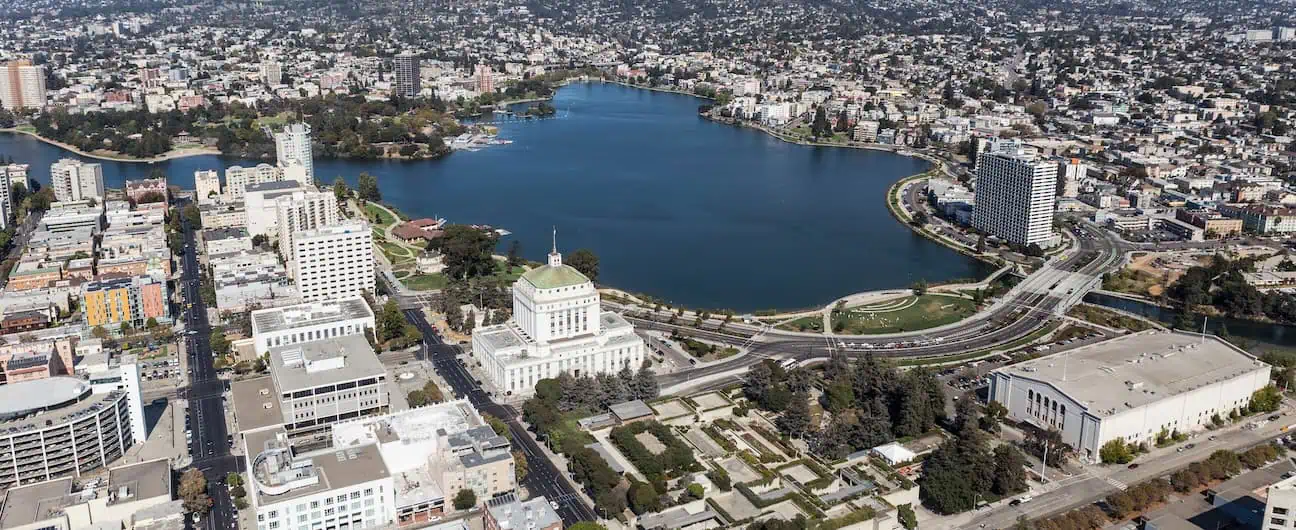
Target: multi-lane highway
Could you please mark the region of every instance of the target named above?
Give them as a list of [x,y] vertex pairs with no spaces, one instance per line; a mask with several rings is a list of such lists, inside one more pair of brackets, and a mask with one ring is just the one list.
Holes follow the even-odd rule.
[[528,462],[528,473],[522,484],[533,495],[543,495],[549,500],[558,504],[558,513],[566,527],[580,521],[597,521],[598,517],[583,501],[564,476],[565,470],[558,469],[521,424],[518,411],[511,406],[495,403],[460,362],[458,356],[460,352],[458,347],[445,344],[419,310],[405,310],[406,318],[418,327],[424,336],[428,360],[433,363],[436,370],[451,386],[457,396],[466,397],[479,412],[500,418],[507,423],[511,432],[514,450],[523,452]]
[[181,312],[186,329],[184,336],[185,351],[188,356],[189,384],[183,393],[188,401],[187,427],[193,432],[188,445],[193,466],[203,471],[207,479],[213,504],[209,513],[201,518],[196,526],[209,530],[236,529],[237,514],[227,489],[217,482],[223,483],[225,475],[232,471],[240,471],[240,460],[230,454],[227,439],[228,434],[222,397],[225,385],[216,372],[209,341],[210,329],[206,315],[206,309],[200,294],[200,278],[193,231],[185,222],[185,247],[182,257],[182,272],[179,288],[188,307]]
[[958,324],[935,330],[884,336],[833,336],[766,330],[755,339],[670,325],[637,317],[632,310],[624,315],[639,329],[665,331],[679,329],[700,338],[747,347],[749,354],[730,360],[659,376],[659,383],[665,388],[705,377],[737,371],[766,358],[824,358],[835,354],[860,355],[870,351],[879,356],[914,358],[937,357],[988,349],[1014,342],[1036,331],[1080,298],[1096,277],[1121,265],[1124,247],[1102,231],[1089,231],[1094,236],[1082,238],[1080,248],[1045,266],[1029,276],[987,310]]

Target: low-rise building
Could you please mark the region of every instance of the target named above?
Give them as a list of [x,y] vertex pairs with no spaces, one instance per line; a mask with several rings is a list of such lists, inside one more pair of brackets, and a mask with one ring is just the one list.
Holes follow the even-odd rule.
[[203,230],[202,235],[205,251],[208,255],[225,254],[252,250],[252,238],[247,229],[243,228],[221,228]]
[[1006,406],[1011,417],[1046,430],[1056,430],[1083,460],[1095,461],[1102,445],[1115,438],[1133,444],[1151,441],[1162,431],[1190,432],[1205,427],[1215,416],[1224,417],[1248,404],[1254,392],[1269,384],[1270,366],[1217,337],[1175,332],[1146,331],[1113,339],[995,370],[992,374],[990,397]]
[[319,340],[355,335],[363,338],[367,330],[375,330],[375,317],[367,302],[360,296],[330,301],[308,303],[255,311],[251,315],[252,331],[255,351],[259,355],[269,352],[271,348]]

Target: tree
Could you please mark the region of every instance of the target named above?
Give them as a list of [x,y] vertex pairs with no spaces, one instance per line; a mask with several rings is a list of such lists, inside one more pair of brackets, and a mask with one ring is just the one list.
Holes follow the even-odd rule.
[[607,530],[607,528],[594,522],[585,521],[581,521],[574,524],[567,528],[567,530]]
[[1254,392],[1252,396],[1249,408],[1253,412],[1271,413],[1277,411],[1281,405],[1282,395],[1274,385],[1268,385]]
[[332,185],[332,189],[335,195],[336,200],[340,204],[345,202],[349,194],[349,189],[345,181],[341,176],[337,176]]
[[378,340],[385,342],[392,340],[394,338],[401,336],[404,327],[407,322],[394,298],[387,301],[383,306],[378,323]]
[[149,317],[146,321],[145,326],[147,330],[151,331],[156,330],[159,326],[159,322],[153,317]]
[[521,242],[515,239],[510,244],[507,253],[507,263],[510,268],[516,267],[522,264],[523,260],[521,256]]
[[516,483],[521,484],[529,473],[528,462],[525,455],[520,451],[513,451],[512,454],[515,465],[515,477]]
[[1005,444],[994,448],[995,473],[992,490],[1003,497],[1026,489],[1025,457],[1017,448]]
[[793,396],[784,413],[776,419],[776,425],[782,432],[794,438],[799,438],[803,436],[810,424],[809,396],[804,392],[796,392]]
[[467,510],[473,508],[477,503],[476,495],[473,490],[465,488],[460,490],[453,499],[453,504],[456,510]]
[[826,108],[820,105],[816,110],[811,126],[811,135],[816,138],[821,137],[832,137],[831,129],[826,116]]
[[442,237],[431,240],[428,244],[428,250],[441,253],[446,267],[445,273],[448,277],[460,280],[481,276],[489,276],[495,272],[495,263],[492,256],[496,243],[496,238],[493,233],[466,225],[455,224],[446,226]]
[[226,338],[223,331],[218,329],[212,331],[209,338],[210,347],[213,353],[217,355],[224,355],[230,352],[230,343]]
[[490,414],[482,413],[483,418],[492,428],[496,434],[512,440],[512,434],[507,424],[501,419]]
[[109,336],[109,332],[101,325],[97,325],[92,330],[92,336],[101,340],[106,340]]
[[376,177],[363,171],[358,178],[357,194],[360,199],[373,202],[379,202],[383,199],[378,185]]
[[912,508],[911,504],[906,503],[897,507],[897,517],[902,526],[907,530],[914,530],[918,527],[918,523],[916,514]]
[[179,494],[186,512],[204,514],[210,509],[212,502],[207,493],[207,481],[201,471],[195,468],[190,468],[181,475],[179,487]]
[[922,296],[926,294],[928,289],[928,283],[923,279],[919,279],[913,284],[912,289],[914,294],[918,296]]
[[599,274],[599,259],[591,250],[583,248],[575,251],[567,260],[567,264],[574,268],[580,272],[593,282],[597,282]]
[[1121,439],[1112,439],[1104,444],[1100,449],[1100,458],[1103,464],[1126,464],[1133,460],[1133,455],[1130,450],[1128,445]]

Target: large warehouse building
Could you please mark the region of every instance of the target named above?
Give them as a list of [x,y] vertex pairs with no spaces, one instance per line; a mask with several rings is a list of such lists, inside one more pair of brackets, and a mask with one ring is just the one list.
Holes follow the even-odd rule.
[[1096,460],[1102,444],[1117,437],[1135,443],[1154,440],[1161,430],[1189,432],[1209,423],[1214,415],[1227,416],[1230,411],[1248,404],[1255,391],[1269,384],[1270,366],[1217,337],[1173,332],[1148,331],[1121,337],[994,370],[989,396],[1007,407],[1011,418],[1058,431],[1081,459]]

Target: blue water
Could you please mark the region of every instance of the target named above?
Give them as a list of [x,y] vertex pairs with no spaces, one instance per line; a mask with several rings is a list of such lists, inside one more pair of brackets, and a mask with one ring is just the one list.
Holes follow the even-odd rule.
[[[884,198],[886,188],[900,178],[928,169],[926,161],[883,152],[792,145],[755,131],[709,122],[695,115],[701,100],[687,96],[649,91],[610,84],[578,84],[559,89],[554,102],[560,118],[503,125],[500,135],[514,144],[452,154],[443,160],[417,162],[316,160],[316,176],[328,184],[339,174],[353,185],[361,171],[377,175],[385,200],[413,216],[440,216],[459,223],[489,224],[513,231],[528,258],[542,261],[550,246],[551,227],[557,227],[560,251],[589,247],[601,258],[600,282],[689,306],[750,311],[767,308],[800,308],[823,304],[851,292],[908,286],[920,278],[935,281],[984,276],[986,269],[982,264],[913,234],[889,215]],[[194,171],[256,162],[216,156],[200,156],[152,164],[102,161],[107,187],[120,187],[124,180],[146,176],[154,167],[164,170],[172,184],[191,189]],[[32,176],[47,183],[49,165],[69,152],[22,135],[0,135],[0,153],[32,166]]]

